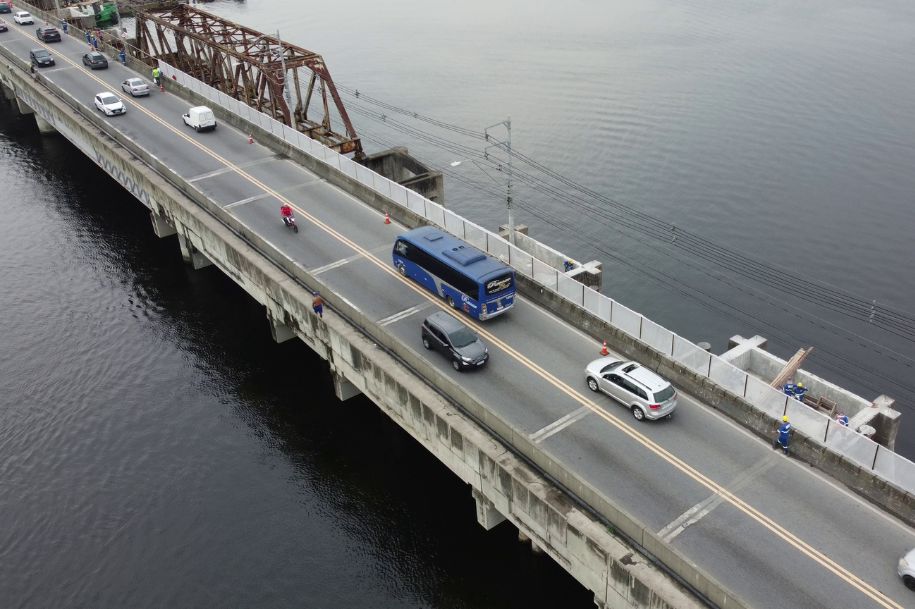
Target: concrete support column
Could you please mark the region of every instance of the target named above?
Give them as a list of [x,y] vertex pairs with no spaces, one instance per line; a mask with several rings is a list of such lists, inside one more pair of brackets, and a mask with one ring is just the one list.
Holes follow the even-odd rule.
[[271,335],[275,342],[280,343],[288,341],[296,336],[294,330],[283,322],[276,319],[269,309],[267,309],[267,316],[270,323],[271,331]]
[[492,529],[506,520],[505,516],[496,510],[492,502],[476,489],[472,489],[472,495],[476,504],[476,510],[478,523],[487,531]]
[[173,223],[166,217],[156,213],[155,211],[151,211],[150,215],[154,233],[158,238],[163,238],[177,234],[177,230]]
[[18,96],[16,99],[16,106],[20,115],[34,114],[34,110],[26,103],[21,100]]
[[335,393],[336,397],[341,401],[345,401],[362,393],[359,389],[347,380],[346,378],[336,372],[332,373]]
[[197,250],[185,235],[178,233],[179,244],[182,256],[185,262],[192,266],[195,271],[211,265],[212,263],[206,256]]
[[47,134],[58,133],[55,127],[44,119],[37,113],[34,113],[34,117],[39,131],[42,134]]
[[2,94],[3,98],[9,101],[14,101],[16,98],[14,90],[9,87],[4,83],[0,82],[0,94]]

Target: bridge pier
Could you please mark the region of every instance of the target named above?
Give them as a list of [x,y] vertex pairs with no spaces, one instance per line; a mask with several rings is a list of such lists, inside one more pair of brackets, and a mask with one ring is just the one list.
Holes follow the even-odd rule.
[[332,372],[333,382],[335,395],[341,402],[362,394],[362,391],[345,378],[344,376],[335,372]]
[[[494,503],[478,490],[473,487],[472,493],[476,506],[476,511],[478,523],[487,531],[491,530],[506,520],[506,517],[495,508]],[[524,534],[519,531],[519,538]]]
[[174,224],[166,217],[153,211],[150,212],[150,216],[154,232],[157,237],[163,238],[177,234],[177,230]]
[[0,92],[5,100],[10,101],[15,101],[16,98],[14,90],[1,81],[0,82]]
[[294,330],[289,326],[276,318],[269,308],[267,310],[267,316],[270,323],[271,335],[274,341],[278,343],[282,343],[296,337]]
[[182,257],[185,262],[191,266],[195,271],[206,267],[213,264],[205,255],[198,251],[186,236],[177,232]]
[[50,123],[43,118],[37,113],[34,113],[34,117],[40,134],[48,134],[57,133],[56,128]]

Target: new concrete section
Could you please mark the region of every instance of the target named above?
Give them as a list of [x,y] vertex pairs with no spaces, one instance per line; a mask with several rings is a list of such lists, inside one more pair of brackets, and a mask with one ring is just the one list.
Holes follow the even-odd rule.
[[[265,307],[273,336],[278,342],[298,337],[328,362],[341,400],[363,392],[471,488],[481,526],[489,529],[508,519],[536,548],[549,554],[594,595],[596,605],[611,608],[691,609],[706,606],[675,579],[612,532],[614,525],[641,539],[646,535],[639,524],[617,511],[613,526],[510,450],[488,427],[497,424],[509,438],[515,433],[490,416],[482,425],[445,394],[463,395],[460,389],[422,358],[396,356],[397,342],[387,335],[368,336],[366,330],[375,324],[292,261],[267,254],[273,247],[222,212],[217,204],[128,139],[109,129],[101,115],[79,113],[61,101],[69,96],[50,82],[29,77],[18,60],[5,55],[7,66],[1,80],[44,121],[68,139],[151,210],[152,230],[161,237],[177,236],[183,258],[196,269],[214,264]],[[680,575],[719,606],[739,607],[743,605],[663,544],[651,549],[660,563],[677,564]],[[333,311],[318,319],[311,310],[311,290],[320,290]],[[486,410],[477,403],[472,408],[481,414]],[[431,386],[424,379],[438,381]]]

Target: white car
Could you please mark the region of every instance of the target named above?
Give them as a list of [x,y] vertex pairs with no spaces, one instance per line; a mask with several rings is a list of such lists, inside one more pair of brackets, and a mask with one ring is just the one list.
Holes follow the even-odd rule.
[[902,579],[905,585],[911,590],[915,590],[915,549],[912,549],[899,560],[897,570],[898,574]]
[[612,356],[608,356],[593,361],[587,365],[585,372],[588,387],[595,392],[603,392],[631,409],[634,418],[640,421],[644,419],[654,420],[664,417],[670,417],[677,406],[678,394],[670,383],[649,369],[635,362],[619,360]]
[[107,91],[99,93],[95,97],[95,105],[99,111],[103,112],[107,116],[111,116],[123,114],[127,111],[122,101],[112,93]]
[[29,13],[24,11],[18,11],[14,14],[13,18],[15,22],[21,25],[25,25],[34,24],[33,16]]

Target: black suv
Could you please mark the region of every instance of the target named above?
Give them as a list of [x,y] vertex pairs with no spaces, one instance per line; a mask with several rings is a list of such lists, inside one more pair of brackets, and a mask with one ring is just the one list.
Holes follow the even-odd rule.
[[49,26],[41,26],[36,29],[37,38],[45,42],[61,42],[61,36],[59,32],[56,28]]
[[46,49],[32,49],[30,52],[30,60],[33,65],[41,67],[54,66],[55,62],[51,54]]
[[488,350],[478,336],[460,321],[445,312],[436,312],[425,319],[422,324],[422,343],[426,349],[433,349],[441,352],[451,359],[453,368],[459,372],[466,368],[474,368],[482,366],[488,361],[489,355]]

